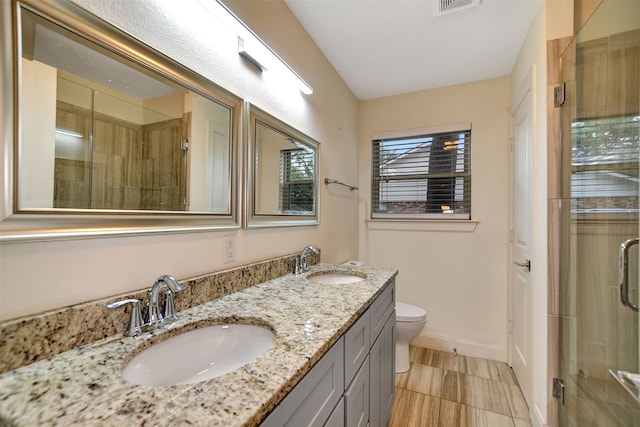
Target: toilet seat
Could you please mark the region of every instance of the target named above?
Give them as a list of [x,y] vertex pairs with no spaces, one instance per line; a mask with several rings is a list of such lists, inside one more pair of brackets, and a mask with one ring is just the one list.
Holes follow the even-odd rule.
[[426,312],[422,308],[418,307],[405,303],[400,302],[396,302],[396,322],[422,322],[426,320]]

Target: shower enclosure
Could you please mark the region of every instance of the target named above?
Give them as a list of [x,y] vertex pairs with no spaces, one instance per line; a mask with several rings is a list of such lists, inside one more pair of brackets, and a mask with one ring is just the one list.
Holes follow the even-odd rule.
[[[639,315],[633,305],[638,304],[639,246],[629,241],[625,253],[628,262],[621,263],[621,244],[640,235],[639,227],[640,91],[640,1],[604,0],[560,59],[566,97],[561,114],[562,186],[560,264],[560,304],[559,377],[555,382],[555,393],[560,400],[558,420],[560,426],[640,426],[640,388],[636,388],[625,373],[640,373],[639,352]],[[628,288],[620,289],[621,276],[627,277]]]

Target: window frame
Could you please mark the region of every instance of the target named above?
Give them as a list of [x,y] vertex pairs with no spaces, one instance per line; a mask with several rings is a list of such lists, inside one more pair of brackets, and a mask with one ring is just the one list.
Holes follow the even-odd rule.
[[[373,134],[371,138],[371,188],[370,194],[371,200],[370,221],[389,221],[400,222],[405,221],[428,222],[471,222],[472,218],[471,213],[471,150],[472,128],[471,123],[459,123],[450,125],[438,126],[387,132]],[[462,155],[464,168],[463,172],[455,171],[444,174],[431,174],[432,178],[444,177],[455,179],[460,178],[464,179],[463,188],[463,202],[466,211],[462,213],[439,213],[427,212],[421,213],[409,212],[405,213],[401,212],[388,213],[377,211],[375,204],[379,198],[380,178],[378,174],[380,163],[376,156],[375,145],[385,140],[392,140],[418,138],[424,139],[448,133],[450,134],[459,133],[468,134],[468,140],[465,140],[464,151]],[[418,174],[407,174],[406,179],[424,179],[429,176],[429,172]]]

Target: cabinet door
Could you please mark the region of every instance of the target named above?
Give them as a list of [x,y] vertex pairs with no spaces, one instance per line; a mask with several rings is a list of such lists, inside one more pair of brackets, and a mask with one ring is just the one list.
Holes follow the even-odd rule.
[[392,311],[395,310],[395,280],[384,289],[384,290],[371,305],[370,310],[370,320],[371,324],[370,329],[371,336],[370,341],[372,343],[376,340]]
[[262,423],[261,427],[282,427],[323,426],[329,418],[344,392],[344,342],[341,338],[329,351],[293,389],[287,396]]
[[372,346],[370,356],[370,427],[380,427],[388,425],[390,421],[393,404],[395,397],[395,311],[395,309],[388,318],[378,338]]
[[323,427],[345,427],[345,412],[344,397],[340,399],[338,404],[329,418]]
[[346,333],[344,337],[345,343],[345,386],[349,385],[360,368],[365,359],[368,355],[370,347],[370,321],[369,310],[367,310]]
[[369,368],[369,360],[367,357],[364,362],[353,381],[344,394],[345,408],[345,413],[346,425],[349,427],[366,427],[369,420],[370,395],[369,390],[369,377],[370,373]]

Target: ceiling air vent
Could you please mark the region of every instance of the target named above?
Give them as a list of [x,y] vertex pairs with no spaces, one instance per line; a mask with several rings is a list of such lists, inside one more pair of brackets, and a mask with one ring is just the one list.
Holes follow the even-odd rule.
[[480,1],[480,0],[434,0],[434,15],[438,16],[450,13],[464,10],[469,8],[478,6]]

